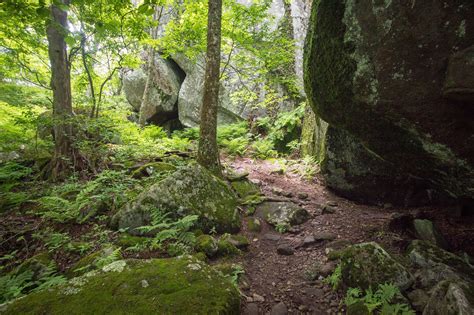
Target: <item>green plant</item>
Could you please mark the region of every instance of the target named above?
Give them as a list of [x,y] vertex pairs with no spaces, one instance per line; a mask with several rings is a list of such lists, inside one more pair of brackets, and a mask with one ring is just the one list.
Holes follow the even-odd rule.
[[149,241],[148,246],[152,249],[162,249],[165,245],[171,255],[177,255],[189,252],[192,250],[196,239],[195,234],[190,231],[193,226],[198,219],[198,215],[190,215],[174,220],[170,219],[168,213],[163,213],[157,209],[152,210],[152,224],[148,226],[144,226],[137,228],[141,231],[148,234],[152,233],[155,236]]
[[122,258],[121,253],[121,249],[120,247],[116,249],[112,252],[112,253],[104,257],[100,257],[95,263],[96,267],[100,269],[101,268],[108,265],[113,262],[121,259]]
[[327,284],[331,285],[331,286],[333,290],[337,290],[342,280],[342,271],[340,263],[335,269],[332,274],[324,279],[323,282]]
[[66,280],[63,275],[58,275],[56,269],[52,263],[41,273],[41,278],[34,280],[34,274],[31,270],[27,270],[19,274],[7,274],[0,277],[0,304],[1,304],[18,297],[29,292],[34,292],[42,290],[65,282]]
[[261,139],[256,141],[250,146],[253,150],[253,155],[258,158],[263,159],[265,159],[278,156],[277,155],[277,153],[274,149],[274,145],[270,140],[266,139]]
[[240,137],[233,139],[229,140],[223,139],[220,144],[220,145],[228,154],[233,155],[237,155],[242,156],[246,151],[249,144],[249,140],[246,138]]
[[38,239],[44,242],[45,246],[48,248],[49,252],[53,252],[59,249],[68,244],[71,240],[70,236],[66,233],[55,232],[48,228],[48,229],[35,233],[31,236],[34,236],[32,237]]
[[344,301],[345,305],[348,306],[358,303],[363,303],[367,308],[369,314],[373,314],[377,313],[383,315],[414,315],[415,313],[407,304],[397,303],[393,301],[402,296],[399,290],[394,284],[379,284],[378,288],[375,292],[370,288],[363,293],[359,288],[349,288],[346,294]]
[[285,223],[279,223],[275,226],[275,230],[280,233],[285,233],[289,228],[289,224]]
[[245,274],[245,270],[244,269],[241,265],[237,264],[233,264],[232,267],[232,271],[230,275],[230,278],[233,285],[238,288],[239,278],[240,280],[241,275]]

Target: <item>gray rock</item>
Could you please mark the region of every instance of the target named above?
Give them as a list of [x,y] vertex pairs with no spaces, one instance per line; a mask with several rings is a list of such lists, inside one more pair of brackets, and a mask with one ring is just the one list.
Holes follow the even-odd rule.
[[425,307],[428,302],[429,298],[429,297],[425,291],[418,289],[412,291],[407,293],[407,296],[409,300],[412,307],[417,311],[421,313]]
[[418,281],[421,287],[428,290],[441,281],[446,280],[474,282],[474,267],[473,267],[461,258],[426,241],[415,240],[409,245],[408,252],[408,256],[413,264],[418,268],[416,275]]
[[151,83],[149,87],[149,101],[145,103],[145,107],[141,107],[147,78],[147,74],[141,69],[137,69],[125,72],[122,79],[124,91],[127,99],[134,109],[140,113],[140,120],[162,124],[166,122],[172,118],[176,117],[178,109],[177,105],[178,95],[183,79],[182,74],[177,66],[170,60],[165,59],[159,54],[155,54],[154,65],[151,72]]
[[271,308],[270,315],[286,315],[288,314],[288,310],[285,304],[286,303],[280,302],[277,304],[276,304]]
[[333,233],[329,232],[317,232],[319,233],[314,233],[313,236],[316,242],[317,241],[331,241],[337,238],[337,235]]
[[[179,91],[178,100],[178,108],[179,118],[182,124],[188,127],[193,127],[198,126],[200,119],[200,110],[202,102],[205,71],[205,62],[203,56],[199,56],[195,62],[193,62],[183,55],[179,54],[172,57],[176,62],[185,72],[186,76]],[[233,107],[227,91],[221,83],[219,93],[218,124],[227,124],[239,121],[241,118],[237,112]]]
[[247,303],[247,304],[243,313],[245,315],[257,315],[261,314],[259,312],[258,304],[256,303]]
[[293,203],[289,202],[263,202],[262,204],[258,205],[256,211],[256,215],[266,220],[270,224],[274,226],[291,226],[301,224],[309,219],[309,213],[304,209]]
[[443,95],[448,98],[461,101],[474,101],[474,45],[473,45],[463,50],[455,53],[449,58],[448,68],[443,91]]
[[303,192],[299,192],[297,195],[298,199],[305,200],[309,199],[308,198],[308,194]]
[[[471,0],[464,0],[443,5],[438,1],[427,2],[413,1],[407,11],[405,3],[398,1],[344,1],[322,0],[313,5],[305,49],[305,85],[309,103],[320,118],[329,123],[328,134],[332,134],[322,163],[322,172],[331,188],[351,198],[376,204],[388,202],[398,205],[407,202],[426,203],[437,194],[426,194],[426,189],[443,191],[450,196],[461,198],[474,198],[474,175],[474,124],[470,123],[472,119],[472,60],[472,35],[469,30],[474,20]],[[452,56],[455,51],[463,52],[458,61]],[[424,22],[414,21],[412,16],[424,16]],[[462,102],[451,99],[454,95],[461,96]],[[422,180],[410,180],[413,176]],[[443,25],[437,29],[432,25]]]
[[430,242],[444,249],[448,249],[448,243],[433,222],[429,220],[415,219],[413,222],[413,226],[417,237],[422,240]]
[[414,282],[414,277],[401,263],[396,260],[379,245],[374,242],[368,242],[355,245],[348,247],[344,252],[341,259],[341,267],[343,282],[350,287],[358,287],[366,290],[370,287],[374,287],[382,283],[392,283],[398,287],[402,292],[408,289]]
[[294,254],[294,250],[291,246],[284,244],[282,244],[277,247],[277,252],[278,254],[287,256],[292,255]]
[[152,211],[159,209],[164,213],[168,213],[171,218],[178,218],[188,215],[198,215],[196,226],[206,232],[215,230],[219,233],[231,232],[237,232],[241,224],[237,206],[237,200],[235,195],[232,191],[224,182],[196,163],[192,163],[179,169],[164,179],[153,185],[139,195],[136,200],[128,204],[115,215],[112,220],[112,226],[121,229],[128,229],[129,233],[137,235],[143,234],[137,227],[151,224],[152,218]]
[[443,281],[436,285],[431,294],[429,301],[423,311],[423,315],[474,315],[474,284],[463,281],[458,281],[446,280],[448,281]]
[[306,236],[303,240],[303,244],[301,245],[305,246],[308,246],[313,244],[317,242],[316,241],[314,237],[315,236],[309,235],[311,236]]
[[332,214],[336,212],[337,210],[338,209],[334,206],[327,204],[323,206],[321,212],[323,214]]
[[263,238],[266,240],[275,241],[279,241],[281,238],[281,236],[277,234],[269,233],[267,233],[263,235]]

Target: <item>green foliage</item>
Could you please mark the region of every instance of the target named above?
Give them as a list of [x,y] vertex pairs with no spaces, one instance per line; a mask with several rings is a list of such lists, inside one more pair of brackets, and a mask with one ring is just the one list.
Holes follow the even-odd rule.
[[152,224],[148,226],[143,226],[139,228],[140,231],[148,234],[152,233],[155,236],[148,242],[147,246],[152,249],[162,249],[166,248],[171,256],[175,256],[191,252],[194,246],[196,238],[194,233],[190,231],[198,219],[198,215],[190,215],[174,220],[170,219],[168,213],[163,213],[156,208],[152,213]]
[[275,230],[280,233],[285,233],[290,228],[289,224],[285,223],[279,223],[275,226]]
[[274,150],[274,145],[271,140],[267,139],[259,139],[252,143],[251,147],[253,156],[254,156],[261,159],[265,159],[273,157],[276,157],[278,154],[276,150]]
[[21,164],[14,162],[8,162],[0,166],[0,184],[17,181],[25,177],[26,177],[32,173],[32,169]]
[[56,268],[51,263],[41,274],[40,279],[34,279],[34,274],[31,270],[27,270],[19,274],[15,274],[13,273],[0,276],[0,304],[7,302],[20,296],[30,292],[36,292],[65,282],[67,280],[62,276],[57,274]]
[[33,237],[42,241],[48,249],[49,252],[54,252],[61,248],[70,243],[71,239],[71,237],[66,233],[56,232],[51,229],[48,228],[48,229],[37,232],[33,234]]
[[108,255],[104,257],[99,257],[99,259],[95,262],[95,266],[100,269],[110,264],[115,261],[119,260],[122,258],[121,253],[121,249],[120,247],[116,249],[113,252]]
[[337,290],[342,280],[342,269],[340,263],[335,269],[332,274],[323,280],[324,282],[325,283],[329,285],[334,289],[332,290]]
[[359,288],[348,288],[344,302],[347,306],[362,302],[367,308],[370,314],[393,315],[414,315],[415,313],[407,304],[395,303],[393,302],[402,295],[396,286],[389,284],[379,284],[378,288],[374,293],[371,288],[370,288],[363,293]]

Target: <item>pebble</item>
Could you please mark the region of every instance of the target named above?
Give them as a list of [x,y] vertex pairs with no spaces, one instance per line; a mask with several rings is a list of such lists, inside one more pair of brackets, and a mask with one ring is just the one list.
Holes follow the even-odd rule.
[[274,305],[271,310],[270,313],[270,315],[284,315],[288,314],[288,310],[286,304],[282,302],[279,303]]
[[271,233],[267,233],[263,235],[263,238],[266,240],[275,241],[279,241],[281,238],[281,236],[276,234]]
[[308,199],[308,194],[303,192],[299,192],[297,195],[298,198],[302,200],[304,200]]
[[279,245],[277,248],[277,253],[281,255],[287,255],[285,256],[293,255],[294,253],[294,249],[291,247],[287,245]]
[[141,280],[141,286],[144,288],[148,287],[149,285],[148,281],[146,280]]
[[255,293],[252,295],[253,301],[258,302],[264,302],[265,300],[266,299],[262,296],[258,294]]

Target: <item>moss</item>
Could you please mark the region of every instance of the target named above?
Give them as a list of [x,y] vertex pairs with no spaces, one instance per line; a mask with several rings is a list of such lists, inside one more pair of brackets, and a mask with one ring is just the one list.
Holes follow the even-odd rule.
[[11,314],[146,314],[154,313],[161,314],[239,314],[240,297],[238,292],[230,282],[206,264],[190,257],[168,259],[138,260],[118,261],[114,265],[122,268],[103,268],[110,271],[73,279],[68,284],[58,287],[31,294],[7,306],[7,312]]
[[217,252],[219,256],[231,256],[240,255],[241,252],[240,251],[236,246],[229,241],[225,239],[220,239],[218,242],[218,252]]
[[377,243],[371,242],[369,243],[363,243],[351,246],[344,250],[341,259],[341,267],[342,277],[345,284],[350,287],[357,287],[363,289],[367,289],[371,287],[375,287],[379,284],[388,283],[392,283],[397,286],[403,291],[409,288],[415,280],[408,270],[391,256],[381,247]]
[[116,243],[116,244],[124,249],[145,243],[150,238],[137,236],[130,235],[126,233],[121,233]]
[[245,198],[249,196],[255,195],[259,195],[261,194],[260,190],[257,185],[254,184],[247,180],[238,180],[240,181],[235,181],[231,182],[232,188],[236,191],[240,198]]
[[259,232],[263,229],[262,228],[260,220],[257,218],[250,218],[247,222],[247,226],[249,231],[258,233]]
[[348,306],[346,314],[349,315],[369,315],[371,314],[368,309],[366,305],[363,302],[359,301]]
[[225,234],[220,238],[228,241],[238,248],[241,249],[247,248],[249,245],[250,244],[248,240],[245,236],[241,235],[235,235]]
[[212,236],[208,235],[202,235],[198,237],[197,236],[195,249],[198,251],[205,253],[208,257],[212,257],[215,256],[218,250],[218,246],[216,241]]
[[141,166],[132,172],[132,177],[135,178],[141,178],[145,176],[149,176],[154,173],[157,172],[171,172],[176,170],[176,168],[174,165],[164,162],[151,162],[153,163],[148,163],[142,166]]

